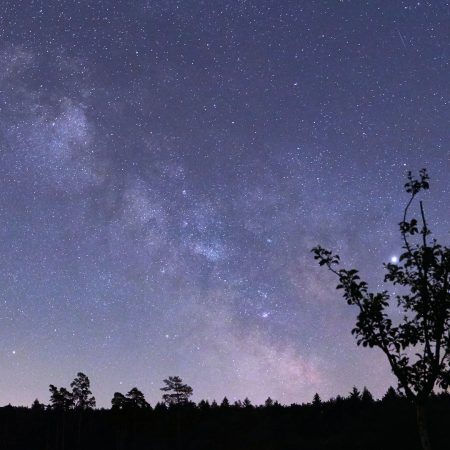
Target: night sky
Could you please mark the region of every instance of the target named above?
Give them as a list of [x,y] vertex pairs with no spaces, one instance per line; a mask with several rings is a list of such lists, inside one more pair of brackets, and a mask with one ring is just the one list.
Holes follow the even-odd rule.
[[36,397],[48,403],[48,385],[68,386],[79,370],[88,374],[99,406],[108,406],[114,392],[137,386],[152,404],[161,399],[162,378],[177,374],[194,389],[194,400],[248,397],[257,404],[269,396],[283,403],[310,401],[316,391],[325,399],[365,385],[378,397],[394,382],[381,351],[358,348],[350,333],[356,313],[338,295],[335,278],[317,266],[309,250],[318,243],[339,252],[348,266],[358,267],[374,289],[382,288],[383,264],[399,254],[401,247],[398,226],[407,197],[403,190],[406,171],[428,167],[432,189],[424,198],[431,227],[448,244],[450,145],[450,5],[443,1],[146,0],[28,0],[2,0],[0,14],[0,404],[30,404]]

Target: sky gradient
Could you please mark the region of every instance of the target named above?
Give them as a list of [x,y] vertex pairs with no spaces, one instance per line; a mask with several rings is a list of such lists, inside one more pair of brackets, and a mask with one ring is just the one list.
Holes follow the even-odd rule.
[[317,267],[309,250],[318,243],[339,252],[346,265],[359,267],[373,288],[381,287],[383,264],[400,253],[398,226],[407,197],[403,190],[406,171],[428,167],[432,188],[424,198],[431,228],[448,244],[450,149],[450,7],[447,1],[204,1],[139,0],[27,1],[3,0],[0,13],[0,403],[29,404],[36,398],[48,402],[48,384],[67,386],[79,370],[89,375],[99,405],[108,406],[114,392],[139,387],[152,405],[161,398],[162,379],[177,374],[194,389],[194,399],[249,398],[257,404],[269,396],[284,403],[310,401],[316,391],[324,398],[348,393],[353,385],[368,387],[378,397],[394,382],[381,351],[358,348],[350,333],[356,313],[338,295],[333,277]]

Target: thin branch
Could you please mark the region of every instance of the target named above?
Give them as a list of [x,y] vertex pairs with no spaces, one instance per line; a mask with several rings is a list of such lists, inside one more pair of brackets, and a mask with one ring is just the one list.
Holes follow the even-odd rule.
[[423,238],[423,245],[426,249],[427,247],[427,242],[426,237],[429,231],[426,221],[423,206],[423,202],[421,201],[418,203],[420,204],[421,216],[422,216],[423,228],[421,233]]
[[[403,223],[406,223],[407,214],[410,206],[412,203],[415,197],[415,194],[413,193],[408,203],[405,208],[403,218]],[[406,233],[402,230],[401,233],[407,249],[410,256],[412,257],[412,253],[409,242],[408,241],[406,237]]]

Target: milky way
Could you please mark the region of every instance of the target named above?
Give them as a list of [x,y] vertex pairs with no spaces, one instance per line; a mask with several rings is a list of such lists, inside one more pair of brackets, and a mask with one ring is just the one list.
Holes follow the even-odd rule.
[[433,187],[424,201],[436,234],[448,241],[450,149],[450,8],[445,1],[220,1],[165,0],[27,1],[3,0],[0,13],[0,361],[0,403],[29,404],[35,397],[48,402],[48,383],[67,386],[79,370],[89,375],[99,405],[107,406],[114,392],[138,386],[152,404],[160,399],[161,380],[176,374],[194,388],[194,399],[248,398],[257,403],[270,396],[284,403],[310,401],[315,391],[324,398],[348,393],[353,385],[366,386],[378,397],[394,382],[383,356],[375,350],[358,349],[350,333],[355,313],[336,293],[333,278],[316,267],[309,250],[318,243],[335,249],[346,263],[359,268],[374,288],[381,287],[383,263],[397,257],[402,246],[396,229],[407,197],[402,190],[406,171],[428,167]]

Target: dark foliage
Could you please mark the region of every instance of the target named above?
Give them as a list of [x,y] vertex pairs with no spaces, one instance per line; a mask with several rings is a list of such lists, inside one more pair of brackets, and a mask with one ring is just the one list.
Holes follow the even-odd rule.
[[[49,408],[54,410],[67,411],[72,409],[81,410],[93,409],[96,405],[96,401],[90,390],[90,379],[83,373],[80,371],[70,385],[72,392],[63,387],[59,388],[51,384],[49,387],[50,395],[50,403]],[[35,401],[36,404],[37,399]]]
[[113,399],[111,401],[112,409],[120,410],[141,409],[146,409],[150,408],[150,404],[145,400],[145,396],[138,388],[134,387],[126,395],[126,396],[118,392],[114,393]]
[[70,385],[72,389],[72,396],[75,410],[76,409],[84,410],[94,408],[96,405],[96,401],[94,396],[93,398],[90,388],[90,381],[88,377],[83,373],[79,372],[76,377]]
[[181,378],[177,376],[169,376],[168,379],[164,379],[165,386],[161,388],[161,391],[166,392],[163,396],[163,399],[168,406],[173,405],[182,405],[188,403],[190,397],[192,396],[193,392],[192,388],[186,384],[184,384]]
[[[314,450],[380,450],[418,450],[420,446],[415,425],[415,413],[413,403],[390,389],[381,401],[364,401],[364,391],[357,396],[353,393],[345,398],[340,397],[327,401],[317,399],[310,404],[285,406],[266,401],[266,406],[230,406],[218,407],[206,406],[206,401],[197,406],[191,403],[180,406],[165,407],[100,410],[83,410],[83,422],[79,422],[80,411],[74,409],[63,411],[38,407],[28,408],[6,406],[0,409],[0,441],[2,449],[15,450],[104,450],[138,450],[142,449],[163,450],[172,450],[180,447],[184,450],[289,450],[293,449]],[[446,395],[431,396],[429,411],[431,420],[433,440],[436,448],[450,448],[450,434],[446,431],[450,418],[450,397]],[[176,429],[180,414],[184,430],[178,443]]]

